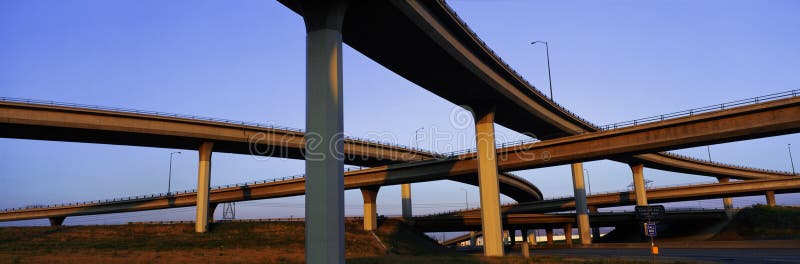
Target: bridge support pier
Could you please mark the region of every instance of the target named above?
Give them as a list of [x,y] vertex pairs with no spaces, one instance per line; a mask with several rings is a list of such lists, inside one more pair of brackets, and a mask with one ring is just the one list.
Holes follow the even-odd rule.
[[208,223],[213,223],[214,221],[214,214],[216,209],[218,205],[217,203],[211,203],[209,204],[208,219]]
[[67,216],[62,216],[60,217],[52,217],[48,218],[51,227],[52,226],[62,226],[63,223],[66,217]]
[[776,204],[776,200],[774,191],[767,191],[765,194],[767,206],[774,207]]
[[484,240],[484,252],[485,256],[504,256],[504,251],[502,237],[502,224],[500,212],[500,208],[499,185],[497,167],[497,158],[495,150],[494,120],[495,114],[495,107],[492,106],[473,109],[475,122],[477,153],[480,196],[481,210],[482,231]]
[[198,155],[199,153],[198,178],[197,185],[196,212],[195,231],[198,233],[204,233],[208,231],[209,209],[210,178],[212,149],[214,144],[213,142],[203,142],[199,148]]
[[[587,202],[582,163],[573,163],[571,166],[572,171],[575,202],[576,210],[576,214],[579,231],[580,241],[581,245],[586,245],[591,244],[590,226],[589,222]],[[571,238],[570,243],[571,245]]]
[[551,227],[549,227],[545,229],[546,233],[547,243],[547,245],[552,245],[554,244],[553,237],[553,228]]
[[636,201],[636,205],[643,206],[648,205],[646,193],[646,188],[645,181],[643,173],[643,164],[635,164],[630,166],[632,171],[634,188]]
[[364,202],[363,208],[364,212],[363,218],[364,230],[367,231],[373,231],[377,229],[377,206],[376,204],[379,187],[371,187],[367,188],[361,188],[361,191]]
[[470,246],[474,248],[475,247],[477,246],[477,242],[476,233],[475,231],[470,231]]
[[[723,200],[723,206],[726,213],[729,218],[733,216],[733,208],[734,210],[732,197],[724,197]],[[718,182],[721,183],[725,183],[730,182],[730,178],[726,177],[720,177],[722,178],[718,178]]]
[[[527,232],[527,237],[528,243],[531,243],[532,245],[536,245],[536,230],[530,230],[528,234]],[[531,231],[533,232],[530,232]]]
[[342,53],[342,27],[347,5],[347,0],[319,1],[306,0],[300,2],[306,29],[306,101],[305,170],[306,174],[305,243],[306,263],[344,263],[344,182],[343,178],[344,164]]
[[401,184],[401,188],[402,208],[402,216],[407,219],[411,218],[413,214],[412,213],[411,191],[411,184]]
[[521,229],[521,236],[522,244],[527,244],[529,243],[528,238],[528,234],[529,230],[527,229]]
[[567,223],[564,227],[565,243],[570,247],[572,247],[573,243],[572,238],[572,225],[571,223]]
[[[600,228],[595,226],[591,228],[592,236],[592,241],[594,242],[598,239],[600,238]],[[598,213],[598,207],[596,206],[588,206],[588,209],[590,214],[594,214]]]

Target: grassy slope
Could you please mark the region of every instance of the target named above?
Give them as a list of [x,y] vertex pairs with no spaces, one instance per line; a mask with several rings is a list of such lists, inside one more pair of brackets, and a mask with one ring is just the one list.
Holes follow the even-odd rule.
[[800,239],[800,208],[779,206],[773,207],[762,205],[757,205],[747,208],[741,209],[724,229],[710,240],[747,240],[770,239]]

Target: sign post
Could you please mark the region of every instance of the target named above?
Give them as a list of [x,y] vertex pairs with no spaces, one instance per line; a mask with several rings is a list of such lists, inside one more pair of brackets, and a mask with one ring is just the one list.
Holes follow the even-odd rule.
[[650,249],[651,257],[651,261],[655,262],[655,256],[659,254],[658,248],[654,243],[654,238],[657,234],[657,221],[663,219],[665,214],[665,209],[663,205],[657,205],[653,206],[636,206],[635,211],[637,219],[643,222],[643,226],[644,234],[649,237],[651,246]]

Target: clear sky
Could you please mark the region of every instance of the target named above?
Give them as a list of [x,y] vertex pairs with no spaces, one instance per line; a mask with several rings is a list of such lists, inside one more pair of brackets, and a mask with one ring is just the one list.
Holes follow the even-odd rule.
[[[266,123],[299,128],[305,125],[305,35],[302,19],[275,1],[166,1],[34,0],[30,1],[0,1],[0,96],[122,107]],[[495,52],[541,90],[547,91],[547,72],[544,47],[529,45],[534,40],[550,41],[554,100],[587,119],[600,125],[800,88],[800,15],[799,1],[752,1],[449,1],[450,5]],[[0,139],[0,208],[100,199],[166,192],[170,149],[7,139]],[[348,135],[364,137],[391,133],[400,144],[415,145],[415,130],[423,127],[422,147],[441,151],[474,147],[472,127],[452,126],[450,116],[456,106],[411,83],[346,46],[344,56],[345,130]],[[785,136],[710,146],[712,160],[769,169],[791,171],[786,144],[794,143],[796,156],[800,156],[800,135]],[[215,153],[213,158],[212,186],[267,179],[303,173],[303,161]],[[477,187],[450,182],[413,184],[413,198],[416,214],[463,208],[465,191],[471,207],[479,205]],[[627,165],[606,161],[586,162],[592,192],[624,189],[632,180]],[[239,218],[303,216],[303,197],[239,203]],[[193,207],[163,211],[68,218],[66,224],[103,223],[150,220],[193,220]],[[572,194],[568,166],[516,172],[541,188],[547,198]],[[173,190],[195,189],[197,151],[185,151],[174,159]],[[646,169],[646,177],[658,185],[713,181],[712,178]],[[382,187],[378,200],[378,214],[394,215],[400,212],[399,186]],[[362,199],[359,191],[346,192],[346,215],[360,215]],[[449,144],[430,145],[433,131],[455,135]],[[498,126],[498,141],[512,141],[523,137]],[[676,152],[707,159],[705,146]],[[721,207],[721,200],[684,203],[682,206]],[[779,204],[800,204],[797,195],[778,195]],[[737,206],[764,201],[763,196],[735,199]],[[44,220],[0,224],[46,224]]]

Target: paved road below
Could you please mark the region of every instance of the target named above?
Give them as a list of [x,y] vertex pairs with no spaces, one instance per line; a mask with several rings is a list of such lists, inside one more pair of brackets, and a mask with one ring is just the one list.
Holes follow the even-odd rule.
[[[800,263],[800,250],[794,249],[685,249],[674,249],[661,249],[658,259],[679,259],[716,262],[725,263]],[[634,248],[630,249],[597,249],[592,248],[588,249],[538,249],[531,252],[532,254],[545,255],[584,256],[619,257],[640,257],[644,258],[649,257],[649,249]]]

